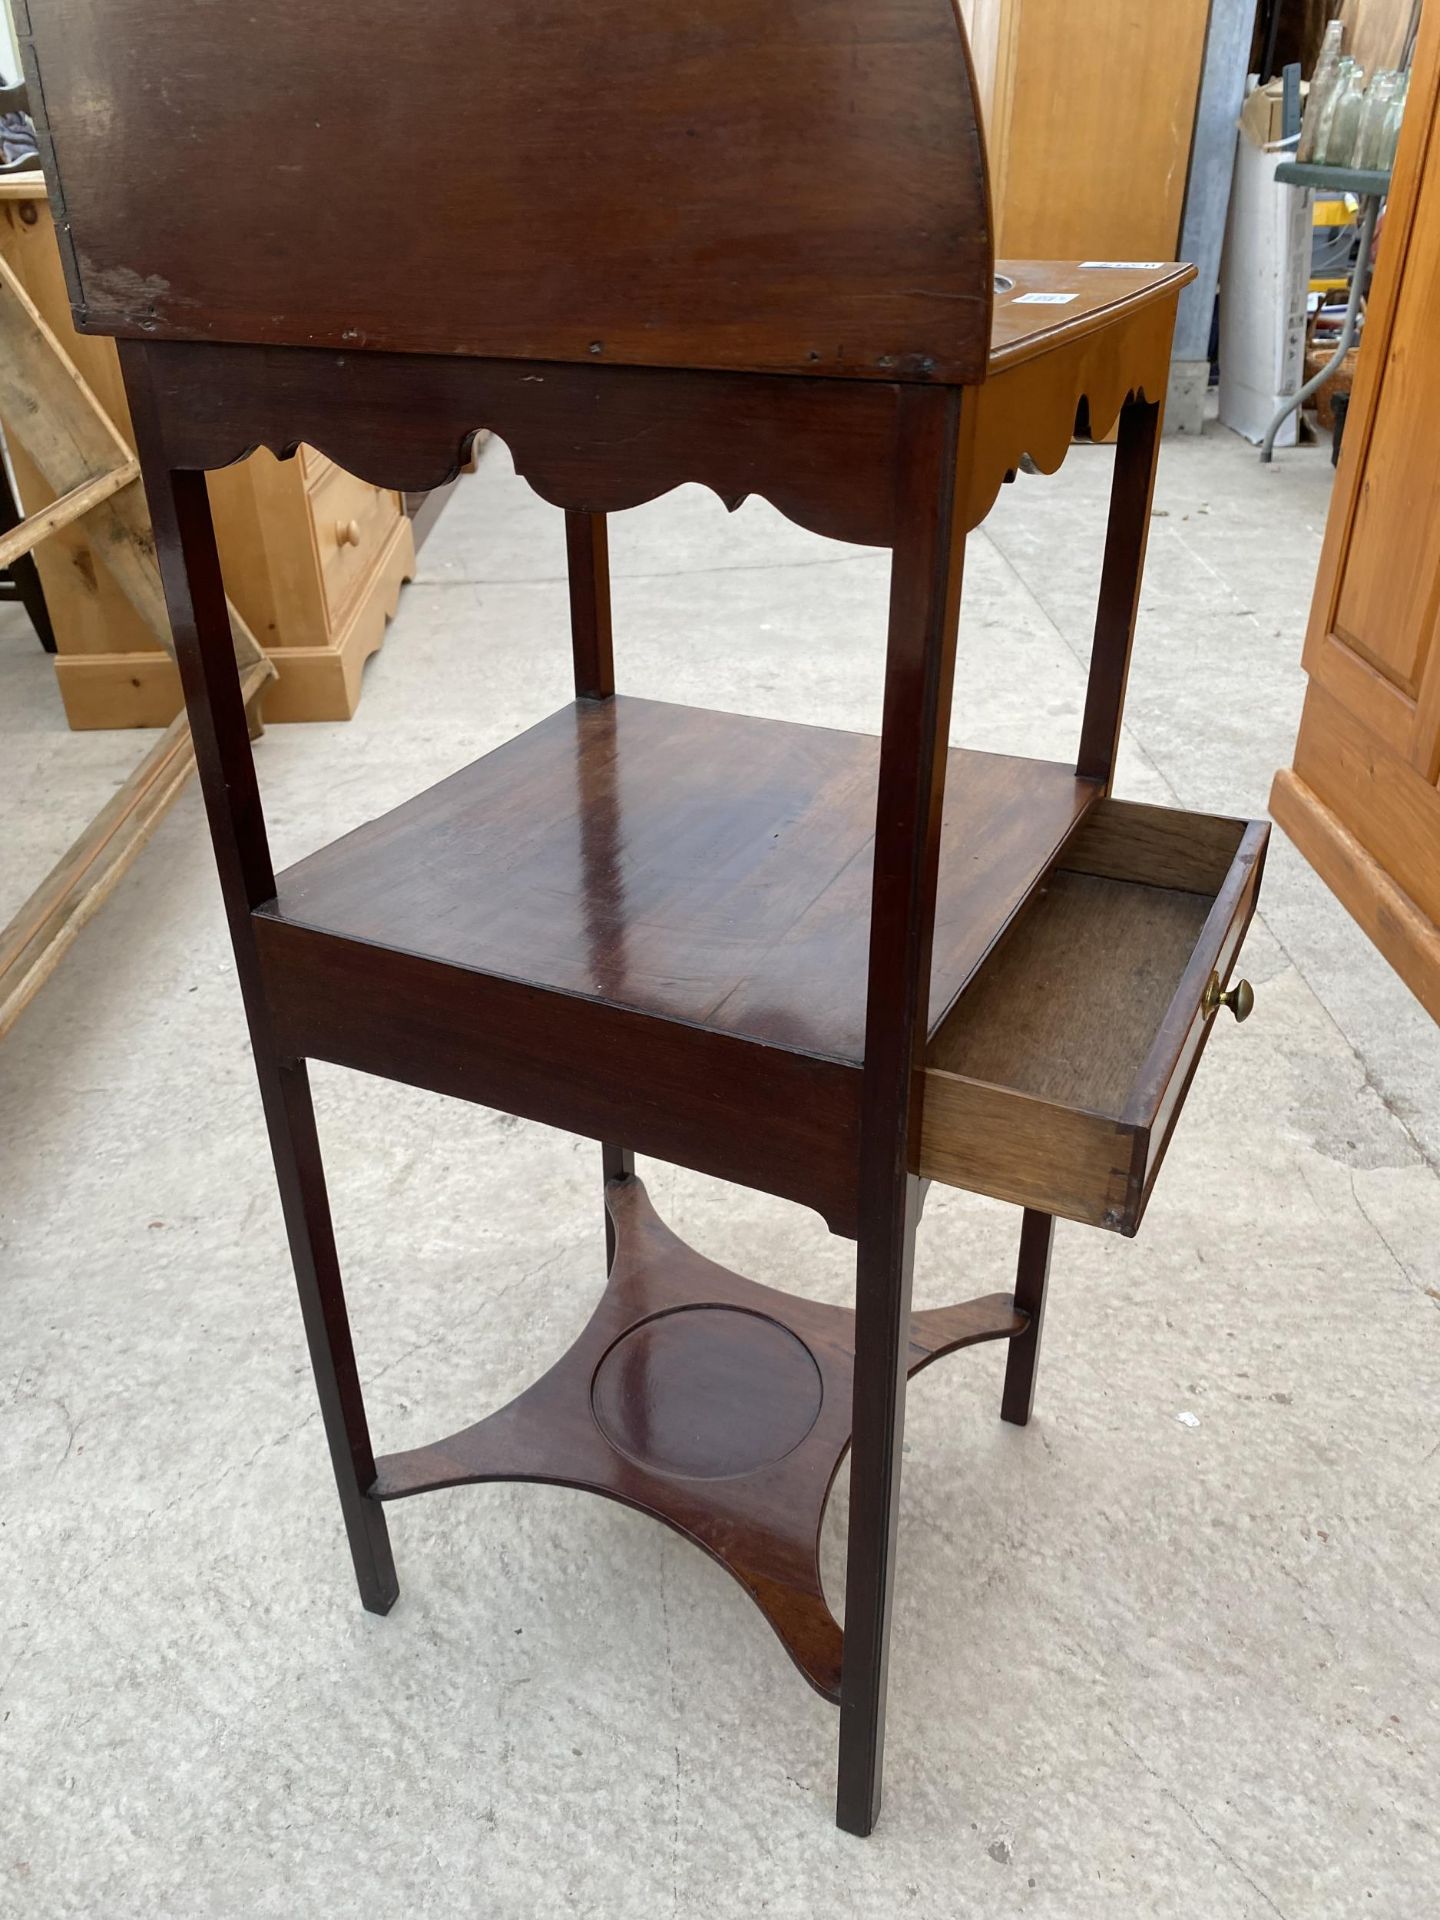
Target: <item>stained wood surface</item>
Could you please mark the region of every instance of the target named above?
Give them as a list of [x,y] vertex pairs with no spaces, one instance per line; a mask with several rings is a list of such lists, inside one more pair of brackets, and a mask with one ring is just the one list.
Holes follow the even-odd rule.
[[[1181,289],[1194,275],[1186,266],[1139,271],[1084,270],[1069,264],[1011,265],[1016,287],[997,299],[994,344],[988,380],[966,400],[971,416],[970,449],[961,474],[964,525],[973,528],[986,517],[1004,480],[1027,457],[1045,475],[1055,472],[1070,452],[1083,406],[1085,429],[1092,438],[1105,438],[1130,402],[1145,402],[1159,411],[1166,394],[1176,303]],[[1152,473],[1133,453],[1126,462],[1127,484],[1121,493],[1122,519],[1112,522],[1112,538],[1125,531],[1126,556],[1134,566],[1142,562],[1148,517],[1142,515],[1138,540],[1124,521],[1123,497],[1147,491]],[[1074,302],[1059,307],[1020,304],[1024,291],[1074,292]],[[1134,583],[1120,566],[1106,596],[1111,604],[1130,599]]]
[[[351,473],[400,492],[430,490],[452,481],[466,466],[476,431],[487,427],[504,440],[518,471],[543,498],[568,510],[602,514],[640,505],[689,480],[709,486],[731,509],[758,492],[792,520],[830,538],[886,545],[893,539],[897,389],[888,385],[595,366],[574,367],[380,353],[355,354],[175,343],[145,359],[146,373],[164,404],[164,458],[175,468],[218,468],[260,446],[284,456],[307,442]],[[121,363],[139,363],[147,349],[124,340]]]
[[1440,474],[1434,454],[1440,427],[1440,344],[1434,320],[1440,301],[1440,7],[1423,9],[1412,79],[1339,468],[1303,652],[1310,681],[1290,774],[1277,775],[1271,809],[1427,1008],[1440,1009],[1440,934],[1440,902]]
[[[444,1440],[378,1459],[373,1492],[385,1502],[441,1487],[505,1479],[556,1484],[598,1492],[657,1518],[713,1556],[750,1594],[809,1683],[832,1702],[840,1695],[843,1636],[823,1593],[818,1543],[829,1492],[849,1441],[856,1334],[854,1312],[779,1292],[725,1269],[686,1246],[661,1222],[638,1178],[609,1181],[605,1198],[616,1232],[609,1282],[582,1334],[549,1371],[508,1405]],[[909,1316],[903,1361],[909,1375],[959,1347],[1023,1334],[1030,1321],[1006,1293]]]
[[[397,39],[393,6],[374,0],[238,11],[218,0],[21,1],[17,17],[47,174],[69,245],[78,326],[153,339],[203,338],[556,360],[969,380],[982,373],[988,329],[991,248],[984,163],[963,36],[950,0],[822,0],[778,8],[764,0],[670,0],[637,10],[628,0],[536,0],[522,9],[432,0]],[[402,150],[376,132],[380,121],[404,129]]]
[[[283,921],[814,1055],[858,1063],[863,1051],[877,742],[869,737],[623,697],[566,708],[420,796],[281,874],[274,915]],[[1058,765],[955,750],[950,756],[931,987],[931,1016],[938,1020],[1094,795],[1094,788]]]
[[[1136,318],[1146,308],[1158,308],[1163,312],[1195,276],[1195,266],[1167,258],[1162,264],[1101,267],[1070,259],[1013,258],[996,261],[996,272],[1014,284],[995,295],[987,374],[992,375],[1090,334]],[[1162,400],[1163,392],[1149,397]]]

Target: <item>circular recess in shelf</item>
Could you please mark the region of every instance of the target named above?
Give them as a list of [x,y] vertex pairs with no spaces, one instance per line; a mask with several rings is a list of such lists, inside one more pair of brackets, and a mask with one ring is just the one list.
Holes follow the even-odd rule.
[[751,1310],[718,1305],[697,1305],[674,1309],[639,1322],[619,1337],[603,1356],[592,1379],[591,1398],[595,1420],[612,1447],[644,1469],[671,1477],[709,1480],[747,1475],[786,1456],[806,1438],[819,1414],[823,1392],[819,1367],[804,1342],[776,1321]]

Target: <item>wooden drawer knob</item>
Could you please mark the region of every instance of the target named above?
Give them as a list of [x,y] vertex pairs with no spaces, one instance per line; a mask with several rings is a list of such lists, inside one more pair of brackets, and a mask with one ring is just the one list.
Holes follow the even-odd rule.
[[1254,1005],[1254,991],[1248,980],[1242,979],[1229,989],[1222,991],[1218,974],[1212,973],[1204,994],[1203,1008],[1207,1016],[1216,1012],[1223,1006],[1232,1012],[1237,1022],[1242,1022],[1249,1017]]
[[349,545],[358,547],[361,542],[361,528],[357,519],[336,522],[336,538],[339,546]]

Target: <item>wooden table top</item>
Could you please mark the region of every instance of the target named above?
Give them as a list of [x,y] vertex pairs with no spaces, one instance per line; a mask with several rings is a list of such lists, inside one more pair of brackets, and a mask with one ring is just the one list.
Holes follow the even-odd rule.
[[996,261],[995,274],[1014,283],[994,296],[989,370],[992,374],[1114,323],[1133,312],[1174,295],[1197,274],[1194,266],[1186,263],[1121,263],[1026,261]]

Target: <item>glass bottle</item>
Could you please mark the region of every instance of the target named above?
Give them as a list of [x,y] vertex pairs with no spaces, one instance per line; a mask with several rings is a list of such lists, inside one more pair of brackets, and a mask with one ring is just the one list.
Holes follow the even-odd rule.
[[1387,172],[1393,167],[1407,98],[1410,75],[1406,72],[1397,75],[1397,83],[1387,108],[1381,136],[1377,166]]
[[1321,103],[1316,125],[1314,143],[1309,151],[1312,164],[1324,164],[1332,125],[1341,94],[1347,81],[1349,68],[1353,64],[1348,56],[1342,56],[1338,62]]
[[1355,145],[1353,165],[1362,170],[1376,170],[1385,165],[1383,157],[1387,119],[1400,77],[1395,71],[1381,71],[1374,76],[1365,95]]
[[1322,163],[1332,167],[1346,168],[1354,164],[1355,147],[1364,105],[1364,77],[1356,62],[1349,60],[1323,135]]
[[1297,155],[1299,162],[1310,162],[1315,159],[1318,145],[1317,136],[1321,120],[1332,96],[1338,73],[1343,36],[1343,24],[1337,19],[1328,24],[1309,87]]

